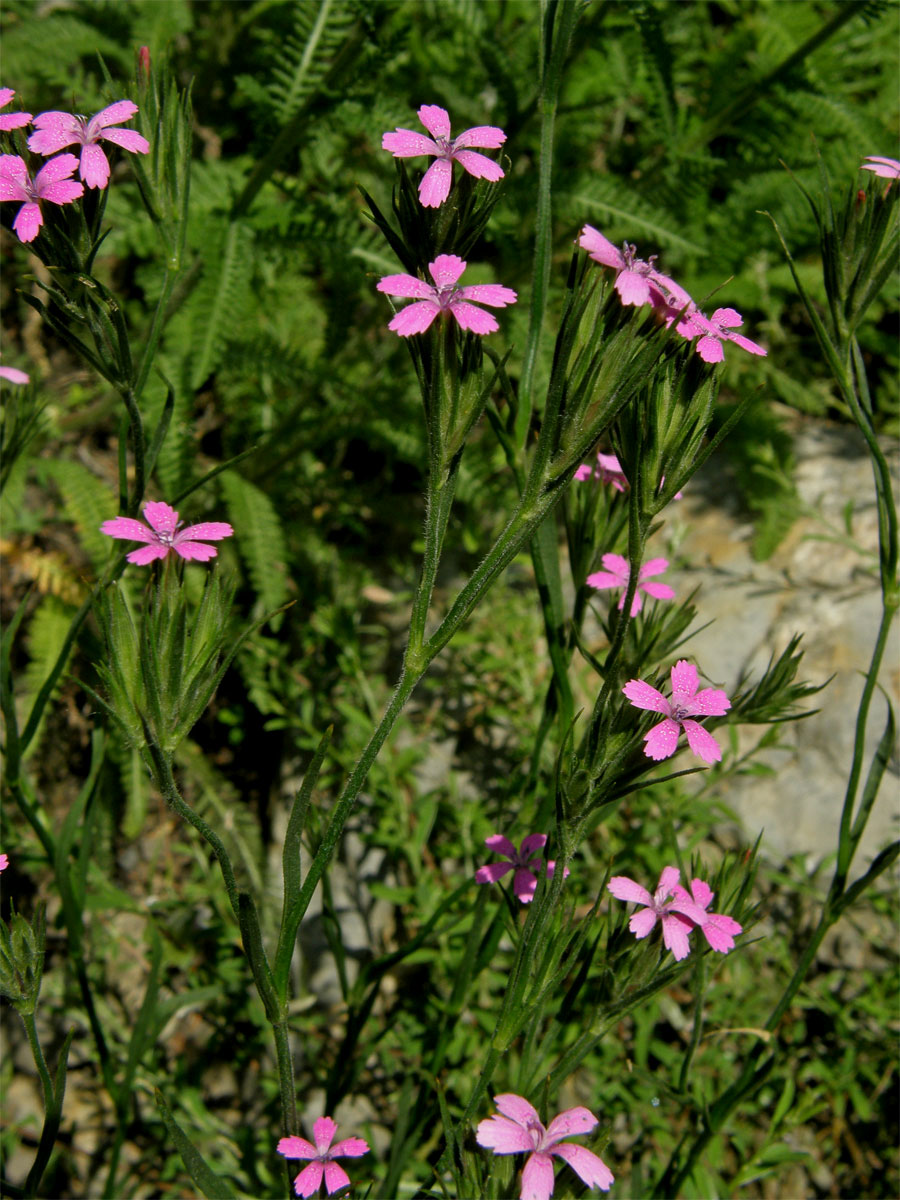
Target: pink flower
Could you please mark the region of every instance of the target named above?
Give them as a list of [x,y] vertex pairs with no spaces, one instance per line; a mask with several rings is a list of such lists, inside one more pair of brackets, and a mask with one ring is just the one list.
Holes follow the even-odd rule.
[[728,308],[718,308],[709,319],[698,311],[689,314],[678,326],[678,332],[689,339],[701,334],[695,348],[706,363],[717,363],[723,361],[724,357],[723,341],[732,341],[743,349],[755,355],[766,356],[768,352],[757,344],[741,335],[731,332],[729,327],[740,327],[743,323],[743,318],[736,310]]
[[[535,854],[547,844],[547,834],[532,834],[524,838],[519,849],[503,835],[493,835],[485,839],[485,844],[492,850],[506,857],[509,861],[486,865],[476,870],[475,879],[479,884],[496,882],[514,868],[513,892],[522,903],[530,903],[533,899],[537,884],[537,876],[543,865],[541,858]],[[546,872],[549,877],[553,876],[555,869],[555,860],[549,860],[546,864]],[[567,867],[564,872],[564,878],[570,873]]]
[[676,866],[663,868],[656,890],[653,894],[630,878],[622,876],[612,877],[607,886],[612,895],[618,899],[643,906],[631,916],[628,927],[638,940],[648,936],[658,920],[661,921],[664,945],[679,962],[690,952],[689,935],[694,927],[702,924],[705,913],[679,885],[680,872]]
[[418,111],[418,118],[432,136],[401,128],[383,135],[382,148],[401,158],[427,155],[436,157],[436,161],[428,168],[419,186],[419,196],[423,207],[438,207],[446,200],[451,186],[452,162],[457,161],[470,175],[497,183],[505,174],[496,162],[466,147],[498,148],[506,141],[506,135],[500,128],[489,126],[473,127],[460,134],[454,139],[450,139],[450,120],[447,111],[437,105],[424,105]]
[[[586,584],[598,590],[622,588],[623,592],[618,604],[619,611],[624,608],[625,596],[630,576],[630,565],[623,556],[612,553],[604,554],[601,561],[606,570],[595,572],[587,577]],[[660,574],[668,568],[669,562],[664,558],[656,558],[649,561],[640,568],[638,584],[632,602],[630,614],[633,618],[641,609],[643,602],[640,592],[642,590],[655,599],[673,599],[675,594],[671,586],[661,583],[645,582],[649,577]]]
[[106,188],[111,168],[105,153],[98,143],[101,138],[121,146],[129,151],[146,154],[150,149],[148,141],[136,131],[108,128],[130,119],[139,109],[132,101],[122,100],[109,106],[89,119],[60,111],[43,112],[34,118],[35,132],[28,138],[28,146],[33,152],[49,155],[71,144],[82,145],[79,174],[89,188]]
[[613,485],[615,490],[623,492],[628,485],[618,459],[615,455],[597,452],[597,466],[592,468],[589,464],[584,464],[577,469],[574,476],[575,480],[585,480],[592,477]]
[[[24,126],[30,123],[32,119],[32,114],[24,112],[15,112],[6,114],[0,114],[0,131],[7,131]],[[11,101],[15,93],[13,89],[7,88],[0,88],[0,108],[6,107]]]
[[891,179],[900,178],[900,161],[882,156],[867,156],[866,162],[861,165],[860,169],[871,171],[878,176]]
[[3,378],[12,383],[21,385],[28,383],[30,378],[28,374],[18,369],[4,366],[0,366],[0,378]]
[[498,330],[496,318],[469,302],[473,301],[501,308],[516,302],[517,292],[500,285],[492,284],[457,287],[456,282],[466,268],[467,263],[455,255],[439,255],[428,267],[436,287],[408,274],[399,274],[383,277],[376,286],[379,291],[391,296],[416,298],[418,302],[407,306],[395,315],[388,327],[403,338],[426,331],[438,314],[450,312],[462,329],[483,335]]
[[331,1146],[337,1127],[332,1118],[324,1116],[314,1121],[313,1130],[315,1145],[298,1136],[284,1137],[278,1142],[277,1151],[289,1159],[312,1160],[294,1179],[295,1194],[302,1197],[308,1197],[318,1190],[324,1177],[326,1188],[329,1195],[351,1184],[348,1175],[334,1160],[339,1157],[359,1157],[368,1152],[369,1147],[365,1140],[353,1136]]
[[724,914],[710,913],[706,911],[714,898],[714,894],[706,883],[699,879],[693,879],[690,885],[690,892],[680,885],[675,885],[674,894],[678,901],[691,902],[703,912],[703,919],[699,924],[700,928],[713,950],[723,953],[727,953],[734,948],[734,937],[742,932],[742,926],[732,918]]
[[636,258],[636,246],[625,243],[621,251],[594,227],[585,224],[578,243],[596,261],[617,271],[615,286],[623,305],[643,305],[649,303],[666,313],[668,324],[680,309],[693,303],[689,295],[674,281],[656,270],[654,263],[657,256],[653,255],[646,261]]
[[0,872],[6,870],[9,865],[9,860],[7,854],[3,853],[4,854],[0,854]]
[[69,178],[79,163],[73,154],[65,154],[57,157],[43,166],[32,180],[23,159],[15,155],[0,155],[0,201],[24,201],[13,223],[13,228],[22,243],[31,242],[37,235],[43,223],[40,201],[44,200],[59,205],[70,203],[81,197],[84,190],[82,184]]
[[216,541],[233,535],[233,526],[224,522],[205,522],[179,530],[179,513],[164,502],[149,502],[144,507],[144,514],[149,526],[136,519],[121,517],[105,521],[100,528],[103,533],[114,538],[144,542],[148,545],[127,554],[127,561],[144,566],[156,559],[164,559],[172,549],[184,560],[207,561],[217,555],[217,549],[195,539]]
[[646,756],[658,761],[675,754],[680,731],[683,727],[691,751],[707,763],[721,760],[721,749],[711,734],[692,718],[696,716],[722,715],[732,706],[723,689],[707,688],[698,692],[698,674],[695,666],[686,660],[679,660],[671,669],[672,697],[670,701],[651,685],[639,680],[630,680],[622,690],[634,707],[665,714],[665,719],[651,729],[644,737]]
[[521,1200],[549,1200],[554,1188],[554,1156],[567,1162],[586,1185],[607,1191],[615,1180],[612,1173],[599,1156],[584,1147],[560,1140],[564,1137],[589,1133],[599,1121],[588,1109],[579,1106],[562,1112],[545,1128],[533,1106],[525,1099],[515,1094],[501,1094],[493,1097],[500,1114],[479,1122],[476,1138],[479,1145],[492,1149],[495,1155],[525,1153],[529,1155],[522,1172]]

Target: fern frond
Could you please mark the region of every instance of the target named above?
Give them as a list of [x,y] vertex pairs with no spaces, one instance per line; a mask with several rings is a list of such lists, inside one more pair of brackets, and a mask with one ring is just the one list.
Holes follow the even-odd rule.
[[74,524],[82,545],[95,568],[99,568],[107,562],[110,552],[111,540],[100,532],[100,526],[103,521],[115,516],[118,510],[118,499],[114,491],[82,464],[77,462],[39,460],[35,465],[36,474],[53,481],[64,503],[64,516]]
[[[22,714],[30,712],[36,696],[55,664],[69,630],[74,609],[56,597],[48,594],[43,600],[32,615],[26,638],[29,661],[21,676],[24,694],[22,698]],[[27,753],[33,753],[39,744],[44,720],[49,709],[49,703],[45,708],[37,733],[31,742]],[[59,682],[51,695],[51,700],[59,692]]]
[[268,90],[278,123],[284,124],[294,116],[304,103],[318,88],[357,21],[355,7],[344,0],[321,0],[316,6],[310,2],[297,4],[294,9],[294,26],[290,35],[278,47],[278,58],[270,67],[273,81]]
[[8,568],[20,573],[33,584],[40,595],[51,595],[75,607],[83,601],[86,590],[82,581],[72,569],[71,565],[59,552],[31,547],[24,547],[13,541],[0,538],[0,556]]
[[212,237],[210,251],[205,256],[203,278],[190,300],[185,315],[190,329],[188,355],[182,377],[192,391],[196,391],[217,367],[227,337],[245,306],[252,268],[252,251],[253,235],[250,229],[239,222],[222,222]]
[[690,240],[672,228],[672,216],[664,210],[657,209],[625,184],[610,176],[583,181],[576,191],[555,193],[561,213],[569,217],[573,226],[579,226],[586,221],[604,221],[608,226],[602,230],[609,237],[609,224],[624,236],[635,237],[642,232],[656,245],[669,246],[693,254],[704,254],[704,246]]
[[235,531],[235,538],[239,552],[246,566],[263,611],[271,611],[285,603],[288,595],[286,568],[287,553],[284,532],[276,510],[266,495],[257,487],[233,471],[226,471],[220,477],[229,517]]

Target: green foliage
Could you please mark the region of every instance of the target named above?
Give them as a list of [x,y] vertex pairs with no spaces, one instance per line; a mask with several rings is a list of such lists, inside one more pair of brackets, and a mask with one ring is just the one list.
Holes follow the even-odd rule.
[[226,471],[221,477],[221,485],[229,517],[235,531],[236,540],[261,608],[265,613],[271,613],[286,601],[288,593],[286,572],[287,554],[285,534],[273,503],[260,489],[233,471]]

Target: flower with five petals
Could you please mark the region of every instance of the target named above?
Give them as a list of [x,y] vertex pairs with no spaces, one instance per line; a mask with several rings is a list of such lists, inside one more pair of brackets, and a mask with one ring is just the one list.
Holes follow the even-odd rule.
[[[586,582],[589,586],[598,590],[613,589],[623,589],[618,605],[619,610],[623,609],[630,576],[630,564],[623,556],[613,553],[604,554],[601,561],[605,569],[588,575]],[[668,568],[669,562],[664,558],[657,558],[648,561],[640,568],[638,581],[631,605],[630,615],[634,617],[642,609],[643,601],[640,594],[642,590],[655,599],[673,599],[675,594],[672,588],[666,584],[649,581],[650,577],[660,574]]]
[[630,680],[622,690],[634,707],[664,714],[664,720],[651,728],[644,737],[646,755],[659,762],[675,753],[681,729],[685,731],[690,749],[706,763],[721,761],[721,748],[712,735],[693,718],[724,714],[732,705],[722,689],[706,688],[698,691],[699,678],[696,667],[686,660],[679,660],[671,669],[672,697],[668,699],[654,687],[641,680]]
[[506,141],[506,135],[500,128],[489,126],[472,127],[451,140],[449,113],[438,105],[424,105],[418,111],[418,118],[431,136],[402,128],[383,134],[382,148],[399,158],[427,155],[435,157],[436,161],[430,165],[419,186],[419,197],[423,207],[439,207],[447,198],[451,184],[453,161],[459,162],[466,172],[477,178],[484,178],[497,183],[505,174],[496,162],[470,148],[498,148]]
[[468,264],[456,255],[437,255],[428,268],[435,286],[408,274],[399,274],[383,277],[377,285],[377,290],[389,296],[414,298],[417,302],[398,311],[387,327],[403,338],[426,331],[439,314],[451,313],[462,329],[483,335],[496,331],[499,325],[494,317],[475,305],[479,303],[501,308],[516,302],[517,294],[512,289],[496,284],[489,284],[458,287],[456,283]]
[[104,522],[100,528],[102,533],[114,538],[143,542],[147,544],[127,555],[127,561],[139,565],[147,565],[155,559],[165,559],[171,550],[185,560],[207,561],[217,555],[217,548],[205,544],[206,541],[216,541],[233,535],[233,527],[225,522],[206,522],[179,529],[179,513],[164,502],[149,502],[144,507],[146,522],[121,516]]
[[[521,903],[529,903],[533,900],[537,885],[537,876],[545,865],[536,852],[544,848],[548,839],[545,834],[531,834],[524,838],[519,849],[506,837],[498,834],[485,838],[485,844],[492,850],[506,858],[506,862],[488,864],[476,870],[475,879],[479,884],[496,882],[511,871],[515,871],[513,879],[513,892]],[[555,870],[555,860],[548,860],[545,867],[548,877],[552,877]],[[570,873],[566,867],[564,877]]]
[[671,951],[678,962],[684,959],[690,951],[689,936],[693,929],[701,925],[705,914],[684,889],[679,887],[680,872],[677,867],[670,866],[663,869],[653,894],[629,877],[619,876],[611,878],[607,886],[611,894],[618,899],[643,906],[633,913],[629,921],[629,928],[638,940],[647,937],[659,920],[662,928],[664,946]]
[[77,144],[82,147],[80,159],[79,175],[88,188],[106,188],[110,173],[109,161],[98,142],[102,139],[120,146],[132,152],[147,154],[150,148],[148,141],[135,130],[109,128],[130,119],[139,110],[132,101],[122,100],[109,106],[89,119],[61,111],[50,111],[39,114],[34,118],[35,132],[28,139],[29,150],[45,155],[53,154],[68,145]]
[[310,1160],[295,1178],[294,1185],[296,1196],[309,1197],[318,1190],[324,1177],[326,1188],[329,1195],[350,1185],[349,1175],[334,1160],[339,1157],[359,1157],[369,1152],[369,1146],[363,1138],[351,1137],[332,1145],[337,1126],[332,1118],[324,1116],[315,1121],[313,1127],[314,1145],[305,1139],[297,1136],[284,1137],[278,1142],[277,1151],[289,1159]]

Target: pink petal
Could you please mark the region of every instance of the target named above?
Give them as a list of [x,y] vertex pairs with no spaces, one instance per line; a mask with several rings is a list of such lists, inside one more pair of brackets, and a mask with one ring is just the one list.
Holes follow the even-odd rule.
[[178,512],[164,502],[148,502],[144,507],[144,516],[151,527],[158,533],[172,535],[177,527],[179,516]]
[[587,585],[598,590],[613,589],[621,588],[627,585],[627,580],[623,580],[618,574],[614,574],[610,572],[600,571],[590,574],[586,579]]
[[396,157],[413,157],[423,155],[436,155],[441,153],[440,147],[430,138],[418,132],[402,128],[398,128],[393,132],[384,133],[382,141],[382,149],[388,150]]
[[426,282],[408,274],[396,274],[383,277],[376,286],[379,292],[393,296],[423,299],[433,298],[436,290]]
[[476,1131],[476,1141],[480,1146],[491,1149],[498,1155],[526,1152],[533,1150],[532,1138],[526,1128],[510,1119],[496,1115],[480,1122]]
[[150,147],[149,142],[138,131],[127,129],[110,129],[100,135],[103,139],[115,144],[131,152],[149,154]]
[[474,151],[462,149],[454,152],[452,156],[473,177],[486,179],[492,182],[497,182],[504,177],[504,172],[498,163],[487,157]]
[[364,1139],[356,1137],[350,1137],[339,1142],[331,1147],[331,1153],[332,1157],[359,1157],[369,1152],[369,1148],[368,1144]]
[[38,204],[30,201],[21,207],[13,223],[13,229],[21,242],[28,243],[36,237],[43,222],[43,218]]
[[217,548],[202,542],[176,540],[173,547],[176,553],[183,559],[187,561],[208,561],[217,556]]
[[623,305],[642,305],[650,302],[650,287],[647,277],[631,270],[622,270],[616,279],[615,288],[619,295]]
[[0,107],[3,107],[10,103],[15,94],[15,90],[7,87],[0,87]]
[[417,116],[423,125],[434,138],[440,138],[449,139],[451,127],[449,116],[446,110],[436,105],[424,105],[417,111]]
[[701,929],[709,945],[717,952],[726,953],[734,948],[734,937],[742,932],[742,926],[736,921],[724,914],[710,914],[705,922],[701,925]]
[[4,378],[9,382],[21,385],[28,383],[30,378],[28,374],[16,368],[0,366],[0,378]]
[[730,334],[731,341],[745,351],[758,356],[767,356],[767,350],[744,336],[737,334]]
[[494,1095],[494,1101],[500,1113],[504,1116],[516,1122],[524,1127],[537,1124],[543,1130],[543,1125],[535,1108],[525,1099],[517,1094],[509,1093]]
[[668,700],[655,688],[641,680],[630,680],[622,690],[633,706],[641,709],[663,713],[667,715],[672,711]]
[[302,1160],[315,1158],[318,1152],[314,1146],[305,1139],[297,1136],[282,1137],[277,1145],[277,1151],[289,1159]]
[[647,594],[656,599],[673,599],[675,595],[674,590],[669,585],[657,582],[642,582],[639,586]]
[[720,362],[724,360],[724,351],[720,340],[710,335],[699,338],[696,344],[696,349],[701,358],[707,363],[712,364]]
[[[629,615],[633,618],[642,610],[643,602],[640,592],[640,584],[634,594]],[[617,606],[620,611],[624,609],[624,605],[626,594],[624,590]]]
[[32,114],[24,112],[15,112],[7,114],[0,114],[0,131],[7,131],[28,125],[32,119]]
[[438,158],[429,167],[419,185],[419,198],[423,207],[438,207],[446,200],[450,190],[452,175],[452,164],[444,158]]
[[725,328],[740,327],[743,323],[743,319],[740,313],[731,308],[720,308],[714,311],[710,319],[713,324],[721,328]]
[[503,130],[497,127],[487,126],[479,126],[470,128],[464,131],[453,140],[454,149],[467,147],[498,148],[506,141],[506,136]]
[[67,145],[83,142],[84,136],[81,124],[74,115],[60,111],[50,111],[36,115],[33,122],[36,130],[29,138],[27,143],[30,150],[45,155],[53,154]]
[[547,1133],[554,1141],[558,1141],[565,1137],[588,1133],[594,1129],[599,1121],[586,1107],[578,1106],[571,1109],[563,1111],[551,1121],[547,1128]]
[[673,755],[676,751],[679,734],[679,725],[673,719],[667,718],[651,729],[644,737],[645,747],[645,755],[656,761],[660,761]]
[[299,1196],[307,1198],[317,1192],[321,1184],[324,1172],[323,1164],[318,1161],[313,1161],[298,1174],[294,1181],[295,1193]]
[[138,106],[129,100],[121,100],[110,105],[93,116],[89,123],[89,132],[96,137],[95,130],[103,129],[111,125],[119,124],[129,119],[138,112]]
[[483,866],[478,869],[475,874],[475,881],[481,884],[496,882],[513,869],[513,863],[507,862],[494,863]]
[[175,538],[176,547],[181,540],[186,539],[219,540],[233,535],[233,529],[231,525],[225,522],[206,522],[187,527],[179,531]]
[[724,715],[731,707],[731,703],[724,690],[713,688],[705,688],[693,695],[685,705],[692,715]]
[[450,305],[450,310],[461,328],[483,335],[495,332],[499,327],[498,322],[491,314],[473,305],[461,300],[453,300]]
[[657,912],[652,908],[643,908],[634,913],[631,917],[629,923],[629,930],[634,934],[636,938],[641,939],[645,937],[651,932],[657,921]]
[[513,290],[502,285],[490,284],[476,285],[461,288],[458,293],[459,297],[465,300],[469,300],[495,307],[501,308],[516,302],[518,294]]
[[423,300],[414,303],[406,307],[395,315],[389,324],[388,328],[402,337],[406,337],[423,332],[428,329],[440,311],[440,306],[432,300]]
[[58,182],[50,183],[41,188],[40,193],[42,199],[60,205],[74,202],[84,194],[84,188],[82,184],[73,180],[61,180]]
[[548,839],[547,835],[538,833],[529,835],[522,840],[520,851],[523,858],[527,857],[544,848]]
[[23,160],[18,155],[1,155],[0,160],[0,200],[27,200],[28,196],[24,186],[28,176],[27,168]]
[[614,1176],[604,1162],[596,1154],[584,1147],[568,1143],[554,1147],[551,1153],[564,1159],[588,1187],[597,1187],[606,1192],[614,1181]]
[[349,1186],[350,1180],[346,1172],[340,1165],[332,1161],[325,1163],[324,1172],[324,1177],[327,1191],[329,1195],[342,1188]]
[[516,856],[516,847],[508,838],[503,835],[492,835],[485,839],[485,845],[489,847],[493,852],[503,854],[512,859]]
[[124,517],[117,518],[105,521],[101,524],[100,531],[108,536],[121,539],[140,541],[144,543],[158,543],[157,535],[142,522],[135,519]]
[[722,756],[721,748],[713,736],[704,728],[695,721],[685,719],[682,723],[689,746],[693,753],[706,763],[710,764],[721,760]]
[[433,262],[429,264],[429,271],[438,289],[454,285],[465,270],[467,263],[458,256],[449,254],[443,254],[437,256]]
[[88,188],[104,189],[108,183],[110,172],[110,166],[105,153],[98,144],[84,145],[81,157],[81,164],[79,173]]
[[648,890],[630,878],[617,876],[610,879],[607,888],[614,897],[621,900],[651,906],[653,902],[652,898]]
[[333,1119],[327,1116],[322,1116],[315,1121],[313,1127],[313,1136],[318,1154],[324,1154],[330,1147],[338,1126]]
[[649,560],[640,568],[639,578],[643,580],[648,577],[663,573],[669,566],[669,561],[661,557]]
[[870,170],[880,177],[889,178],[900,178],[900,162],[892,159],[879,156],[868,156],[868,161],[861,165],[861,169]]
[[675,914],[667,914],[662,918],[664,947],[672,951],[675,961],[681,961],[690,953],[689,935],[691,927],[684,919]]
[[665,898],[674,888],[678,884],[680,877],[680,870],[675,866],[666,866],[661,872],[656,890],[657,897]]
[[537,878],[531,871],[524,867],[520,867],[516,870],[513,882],[513,891],[518,900],[523,903],[529,903],[533,900],[537,885]]
[[673,701],[677,696],[679,701],[692,696],[697,692],[699,681],[697,669],[692,663],[686,660],[678,660],[670,672]]
[[78,166],[79,161],[75,154],[68,153],[57,156],[45,164],[37,173],[34,179],[35,187],[39,195],[44,196],[48,185],[68,180]]
[[520,1194],[520,1200],[549,1200],[552,1194],[554,1185],[554,1171],[552,1159],[548,1154],[535,1152],[526,1161],[522,1174],[522,1186]]
[[592,258],[604,265],[615,268],[623,268],[625,260],[620,250],[616,247],[596,229],[589,225],[585,225],[579,239],[579,246],[587,251]]
[[574,479],[577,481],[583,481],[592,477],[593,473],[593,468],[587,464],[583,464],[577,468],[574,474]]
[[162,559],[166,557],[169,552],[169,547],[163,544],[157,543],[153,543],[132,552],[127,555],[127,561],[137,565],[147,565],[156,559]]
[[0,872],[1,872],[7,869],[9,865],[9,860],[8,855],[4,854],[0,854]]

